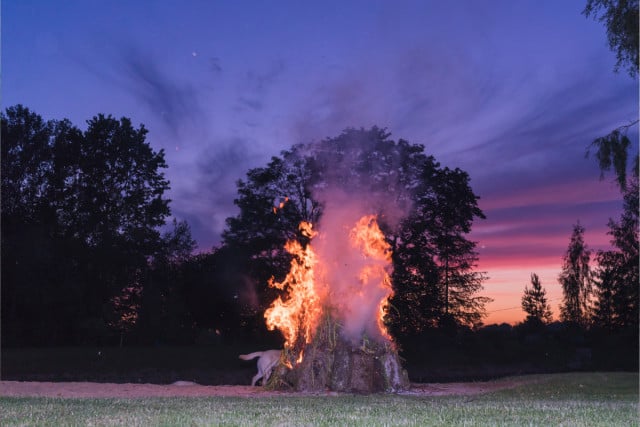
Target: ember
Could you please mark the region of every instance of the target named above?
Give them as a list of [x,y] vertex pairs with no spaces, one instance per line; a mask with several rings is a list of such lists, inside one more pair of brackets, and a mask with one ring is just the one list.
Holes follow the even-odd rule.
[[269,285],[284,291],[284,296],[278,297],[264,314],[269,330],[278,329],[285,338],[285,360],[275,371],[269,383],[272,387],[302,390],[324,390],[365,392],[402,390],[408,387],[408,378],[400,363],[396,348],[383,322],[388,298],[393,294],[390,280],[391,262],[391,249],[379,227],[375,215],[363,215],[349,226],[341,216],[338,222],[340,232],[329,235],[315,232],[309,223],[300,223],[301,232],[313,240],[304,247],[294,239],[284,246],[293,256],[289,273],[282,282],[270,281]]

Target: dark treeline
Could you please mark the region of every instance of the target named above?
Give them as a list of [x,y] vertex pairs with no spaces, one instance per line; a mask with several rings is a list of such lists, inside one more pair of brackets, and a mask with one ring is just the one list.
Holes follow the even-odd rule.
[[403,354],[406,366],[412,380],[418,382],[440,382],[466,380],[486,380],[503,376],[539,373],[550,373],[568,371],[638,371],[638,340],[637,331],[626,329],[612,331],[598,327],[586,328],[571,323],[555,321],[548,324],[523,322],[514,326],[508,324],[490,325],[472,330],[467,328],[447,329],[433,329],[417,334],[403,343]]
[[[637,200],[626,194],[628,208],[620,222],[611,222],[616,250],[597,254],[601,264],[587,298],[592,304],[588,322],[566,316],[563,323],[551,323],[544,309],[544,293],[539,284],[525,290],[530,316],[522,325],[482,327],[487,298],[480,296],[485,275],[476,271],[475,242],[466,239],[474,220],[484,217],[464,171],[443,167],[419,145],[391,140],[383,129],[347,130],[337,137],[312,144],[297,145],[273,158],[265,167],[252,169],[238,184],[238,215],[228,218],[221,246],[195,255],[196,245],[187,222],[166,223],[171,214],[163,151],[154,151],[146,140],[145,126],[135,128],[129,119],[99,115],[88,121],[84,132],[66,120],[47,120],[21,106],[8,108],[2,116],[2,343],[4,347],[94,345],[220,345],[251,341],[255,346],[282,345],[280,334],[266,330],[263,313],[278,293],[266,285],[270,277],[283,278],[291,259],[283,244],[291,238],[308,243],[298,230],[300,220],[318,222],[326,205],[327,188],[337,187],[350,194],[367,195],[361,200],[380,217],[381,227],[393,249],[393,281],[395,294],[385,320],[409,364],[444,363],[466,365],[472,358],[479,363],[533,363],[539,369],[587,367],[578,356],[587,353],[589,361],[605,367],[615,354],[620,363],[607,368],[637,369],[637,338],[637,261],[634,274],[630,250],[637,249]],[[575,284],[568,274],[567,296]],[[635,276],[635,295],[629,285]]]
[[232,262],[223,249],[199,255],[193,255],[196,244],[187,223],[174,221],[168,227],[166,221],[170,214],[170,201],[164,196],[170,185],[162,173],[166,166],[163,150],[155,152],[146,141],[147,130],[142,126],[135,128],[129,119],[100,115],[88,120],[85,132],[80,130],[67,120],[46,120],[19,104],[2,114],[2,289],[2,346],[17,346],[189,344],[201,339],[216,339],[221,336],[238,337],[244,330],[235,286],[225,276],[226,263]]

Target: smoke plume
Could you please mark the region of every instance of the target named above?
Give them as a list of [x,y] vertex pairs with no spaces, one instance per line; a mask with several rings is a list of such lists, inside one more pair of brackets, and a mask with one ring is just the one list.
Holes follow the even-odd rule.
[[392,292],[388,278],[391,273],[390,259],[386,258],[384,252],[374,255],[367,253],[353,236],[355,226],[361,218],[372,214],[371,210],[360,201],[335,191],[332,199],[325,201],[325,209],[319,228],[320,233],[312,242],[318,256],[320,269],[319,273],[321,292],[327,305],[335,311],[342,324],[344,334],[355,340],[364,335],[377,339],[382,338],[378,323],[381,302],[390,296]]

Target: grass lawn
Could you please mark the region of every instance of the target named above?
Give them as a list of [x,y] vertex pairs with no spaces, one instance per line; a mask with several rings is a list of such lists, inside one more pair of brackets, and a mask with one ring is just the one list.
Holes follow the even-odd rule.
[[124,425],[128,426],[181,425],[346,425],[350,426],[399,425],[454,425],[627,426],[638,426],[638,373],[575,373],[569,374],[539,375],[528,377],[528,384],[511,389],[474,396],[416,396],[391,394],[246,398],[234,397],[111,399],[0,398],[0,425]]

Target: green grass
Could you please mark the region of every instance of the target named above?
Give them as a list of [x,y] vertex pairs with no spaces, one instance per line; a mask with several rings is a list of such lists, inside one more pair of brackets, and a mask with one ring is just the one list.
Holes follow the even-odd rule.
[[197,398],[93,399],[24,398],[0,398],[0,426],[24,425],[125,425],[129,426],[214,425],[346,425],[350,426],[401,425],[429,426],[454,425],[495,425],[638,426],[638,373],[582,373],[575,374],[537,375],[512,379],[524,384],[515,388],[481,395],[428,397],[401,395],[354,395],[251,398],[227,397]]

